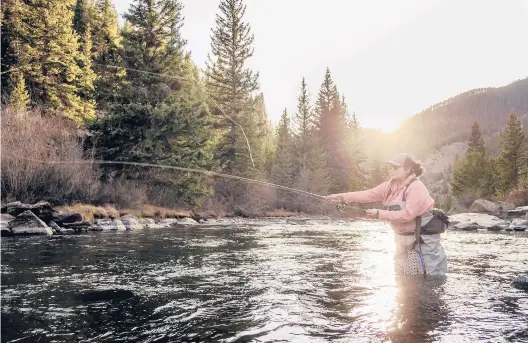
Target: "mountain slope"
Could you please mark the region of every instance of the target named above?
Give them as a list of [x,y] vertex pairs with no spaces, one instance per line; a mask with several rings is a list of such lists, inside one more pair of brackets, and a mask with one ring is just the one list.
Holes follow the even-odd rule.
[[423,158],[442,146],[459,141],[465,141],[469,135],[470,129],[474,121],[478,121],[485,136],[490,136],[497,132],[501,131],[505,124],[510,111],[514,109],[520,117],[528,112],[528,77],[512,83],[503,87],[474,89],[460,94],[430,107],[406,120],[395,133],[391,134],[389,139],[397,150],[406,151],[415,155],[419,158]]

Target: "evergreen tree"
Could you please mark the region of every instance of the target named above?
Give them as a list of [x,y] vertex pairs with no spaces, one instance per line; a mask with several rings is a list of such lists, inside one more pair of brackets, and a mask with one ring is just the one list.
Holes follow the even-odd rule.
[[1,67],[2,71],[1,76],[1,89],[2,99],[8,98],[12,88],[19,84],[13,80],[18,79],[18,75],[11,75],[7,71],[17,67],[19,62],[18,57],[20,54],[21,45],[25,42],[27,25],[24,25],[22,20],[27,14],[27,7],[22,0],[3,0],[1,6],[1,30],[0,34],[1,44]]
[[[223,113],[218,112],[222,134],[222,138],[218,146],[218,157],[223,163],[223,168],[226,172],[247,175],[248,170],[252,167],[250,149],[257,150],[262,147],[247,146],[246,138],[255,134],[255,130],[259,130],[252,106],[251,94],[259,88],[258,81],[258,73],[254,74],[251,70],[245,67],[246,62],[253,54],[252,46],[254,38],[249,24],[244,21],[246,7],[241,0],[221,0],[219,7],[220,13],[216,15],[216,27],[213,31],[211,38],[212,59],[210,56],[207,66],[207,74],[208,88],[213,99]],[[225,114],[233,120],[225,118]],[[243,130],[236,126],[241,125]]]
[[106,110],[112,103],[120,101],[120,97],[123,93],[123,89],[126,85],[124,81],[126,74],[125,70],[118,67],[124,64],[121,57],[122,51],[122,39],[118,24],[118,19],[117,14],[110,0],[97,0],[95,5],[96,9],[96,13],[93,27],[97,27],[97,30],[93,30],[92,38],[94,43],[92,50],[93,69],[97,74],[97,79],[95,83],[96,90],[96,100],[99,109]]
[[[365,172],[360,166],[366,161],[366,156],[363,149],[360,124],[354,112],[351,118],[347,122],[347,126],[345,127],[344,138],[344,143],[346,146],[346,156],[349,163],[347,167],[349,181],[348,183],[350,191],[362,189],[366,184],[366,180],[364,176]],[[348,118],[348,111],[344,96],[342,97],[342,111],[346,118]]]
[[524,143],[525,139],[524,132],[519,119],[514,110],[512,110],[510,114],[505,128],[502,134],[501,152],[498,161],[498,177],[500,190],[504,192],[513,189],[517,189],[523,172],[523,168],[526,164]]
[[92,25],[96,14],[95,11],[95,5],[93,0],[76,0],[74,11],[73,20],[73,28],[78,35],[78,36],[83,37],[86,31],[88,25]]
[[453,190],[454,196],[461,196],[468,193],[472,193],[478,196],[490,196],[495,193],[495,183],[493,174],[495,162],[488,156],[485,147],[485,143],[482,138],[479,124],[475,122],[472,127],[472,131],[468,141],[468,149],[466,155],[462,158],[456,160],[451,183]]
[[325,172],[329,179],[330,192],[343,192],[348,190],[352,187],[351,168],[352,164],[350,152],[346,145],[345,137],[347,129],[347,123],[337,88],[332,79],[329,68],[327,68],[324,79],[321,86],[316,104],[317,129],[319,142],[325,158]]
[[[289,187],[292,186],[293,174],[292,151],[293,144],[290,125],[290,121],[286,108],[282,114],[280,122],[277,128],[276,135],[277,147],[276,145],[275,159],[272,170],[272,177],[273,182],[280,185]],[[278,203],[280,207],[287,207],[291,202],[291,194],[284,191],[278,191],[279,198]]]
[[475,121],[472,127],[471,134],[471,135],[468,141],[468,147],[467,152],[471,152],[476,151],[476,152],[485,153],[485,143],[483,139],[481,134],[481,130],[479,124]]
[[[22,73],[31,96],[33,103],[40,104],[45,113],[58,111],[80,123],[87,119],[93,118],[94,114],[93,102],[89,99],[82,96],[85,91],[89,91],[93,86],[90,82],[90,78],[82,75],[87,71],[82,68],[83,55],[79,49],[78,38],[72,29],[72,13],[73,0],[51,0],[43,2],[20,2],[16,0],[11,0],[2,6],[7,6],[6,11],[10,13],[6,31],[13,34],[5,56],[14,56],[18,70]],[[18,21],[10,16],[15,13],[22,16]],[[47,20],[41,20],[45,16]]]
[[11,81],[14,85],[11,92],[9,101],[11,105],[15,111],[23,111],[27,109],[29,104],[29,97],[26,90],[24,78],[21,73],[15,71],[15,72],[11,73],[12,80]]
[[[110,107],[109,114],[101,118],[91,127],[99,144],[99,153],[104,159],[158,163],[182,167],[210,169],[212,162],[212,145],[215,139],[212,129],[212,117],[201,87],[201,81],[196,67],[184,51],[185,42],[180,35],[182,3],[174,0],[135,0],[125,17],[128,23],[123,32],[123,61],[127,67],[146,71],[148,73],[131,71],[127,73],[125,80],[127,86],[118,103]],[[154,176],[143,169],[133,168],[121,168],[120,173],[128,177],[142,180],[152,177],[150,188],[167,195],[167,201],[183,200],[194,204],[198,196],[208,193],[203,176],[178,172],[157,172]]]
[[300,92],[298,99],[297,111],[293,119],[294,125],[292,129],[294,133],[295,159],[295,163],[294,170],[297,175],[301,169],[309,166],[310,162],[309,158],[312,150],[313,150],[314,128],[314,122],[313,113],[310,102],[309,95],[305,79],[304,77],[301,83]]

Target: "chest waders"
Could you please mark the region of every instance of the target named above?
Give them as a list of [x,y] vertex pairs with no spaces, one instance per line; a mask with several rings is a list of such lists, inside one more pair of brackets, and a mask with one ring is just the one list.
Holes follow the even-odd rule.
[[[406,234],[404,235],[414,235],[415,240],[411,245],[407,247],[407,255],[405,259],[404,269],[403,271],[405,276],[422,276],[426,279],[426,272],[425,263],[421,248],[421,243],[423,243],[423,239],[421,238],[422,230],[422,216],[415,217],[415,228],[414,233]],[[390,211],[397,211],[401,210],[405,207],[406,199],[406,192],[409,185],[416,181],[416,177],[407,184],[403,190],[403,193],[401,201],[396,201],[389,203],[385,203],[385,208]],[[392,190],[389,188],[389,192],[385,198],[386,200],[390,197]]]

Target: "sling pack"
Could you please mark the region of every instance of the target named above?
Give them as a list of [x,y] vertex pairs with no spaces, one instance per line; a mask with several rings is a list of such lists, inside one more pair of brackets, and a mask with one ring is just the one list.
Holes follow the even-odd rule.
[[[425,235],[438,234],[444,233],[446,229],[450,224],[448,217],[443,210],[436,208],[431,209],[432,217],[430,221],[426,224],[422,226],[421,223],[421,216],[416,218],[417,224],[417,228],[413,234],[417,236],[417,242],[421,234]],[[416,178],[413,178],[405,187],[403,191],[402,201],[406,203],[407,189],[413,182],[417,180]],[[392,206],[386,206],[386,210],[393,211],[398,211],[402,208],[398,205],[394,205]],[[392,193],[392,189],[389,187],[389,191],[386,196],[385,200],[389,198]]]

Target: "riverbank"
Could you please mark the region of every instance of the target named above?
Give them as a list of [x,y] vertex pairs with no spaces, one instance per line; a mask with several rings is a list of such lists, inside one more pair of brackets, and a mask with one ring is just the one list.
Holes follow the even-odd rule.
[[[294,224],[320,223],[339,220],[354,221],[358,219],[367,221],[372,219],[354,217],[351,213],[346,212],[339,215],[314,215],[284,211],[282,209],[251,213],[242,208],[237,208],[232,212],[210,210],[201,212],[184,209],[169,209],[150,205],[146,205],[136,209],[117,209],[111,205],[99,206],[79,204],[54,208],[47,202],[40,202],[33,204],[26,204],[19,202],[12,202],[1,207],[1,219],[0,223],[2,236],[71,234],[90,231],[117,231],[197,226],[217,226],[239,224],[257,224],[261,220],[271,220],[279,218],[285,223]],[[528,206],[513,208],[507,211],[500,217],[485,213],[459,213],[449,217],[451,224],[449,229],[468,231],[477,230],[500,231],[524,231],[528,229]]]

